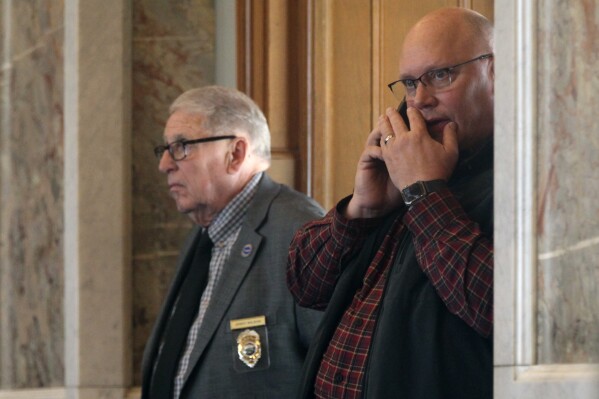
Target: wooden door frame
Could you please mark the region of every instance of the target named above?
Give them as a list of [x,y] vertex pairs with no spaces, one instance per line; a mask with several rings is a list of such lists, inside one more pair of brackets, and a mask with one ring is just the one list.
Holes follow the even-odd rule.
[[[282,2],[278,0],[237,0],[237,75],[238,89],[244,92],[254,99],[264,112],[271,125],[271,133],[285,144],[273,147],[273,155],[293,158],[294,181],[289,183],[299,190],[311,195],[311,161],[309,148],[311,140],[311,108],[309,100],[311,96],[310,59],[310,10],[312,6],[312,0],[295,0],[291,2]],[[272,44],[283,36],[284,43],[278,46]],[[282,74],[272,73],[281,70],[285,70]],[[273,96],[279,96],[278,101],[273,101]]]

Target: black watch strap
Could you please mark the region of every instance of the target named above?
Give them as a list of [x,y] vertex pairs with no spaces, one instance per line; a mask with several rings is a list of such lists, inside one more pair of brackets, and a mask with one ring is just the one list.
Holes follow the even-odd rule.
[[418,181],[408,186],[401,190],[401,194],[405,204],[408,206],[412,205],[415,202],[425,197],[432,192],[438,191],[443,188],[447,187],[446,181],[439,179],[435,180],[429,181]]

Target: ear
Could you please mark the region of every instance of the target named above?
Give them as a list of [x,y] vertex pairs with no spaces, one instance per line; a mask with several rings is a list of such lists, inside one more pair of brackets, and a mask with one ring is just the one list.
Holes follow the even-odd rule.
[[246,159],[249,149],[249,144],[245,137],[239,137],[234,139],[230,145],[227,154],[227,172],[231,174],[238,172],[241,168]]

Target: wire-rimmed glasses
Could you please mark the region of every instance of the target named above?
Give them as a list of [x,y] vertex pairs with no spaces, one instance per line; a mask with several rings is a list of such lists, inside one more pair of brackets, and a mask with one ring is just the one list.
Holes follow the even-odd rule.
[[450,86],[453,78],[455,74],[454,70],[459,67],[480,60],[489,59],[493,57],[493,53],[487,53],[461,63],[446,67],[433,69],[426,72],[417,78],[399,79],[387,85],[397,99],[401,100],[405,96],[411,97],[415,95],[419,83],[422,83],[426,87],[433,88],[436,93]]

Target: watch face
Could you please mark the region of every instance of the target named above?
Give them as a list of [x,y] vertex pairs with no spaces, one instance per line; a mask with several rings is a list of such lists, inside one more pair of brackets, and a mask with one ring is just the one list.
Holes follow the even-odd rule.
[[420,181],[404,188],[401,192],[405,205],[409,205],[416,200],[423,197],[426,193],[425,185]]

